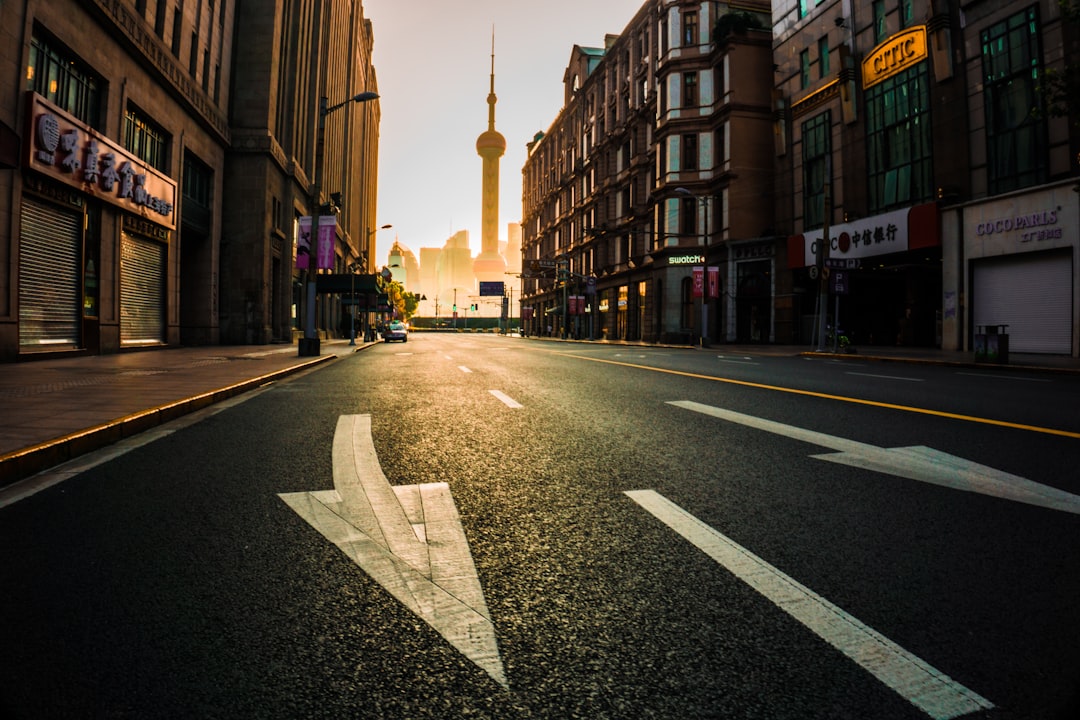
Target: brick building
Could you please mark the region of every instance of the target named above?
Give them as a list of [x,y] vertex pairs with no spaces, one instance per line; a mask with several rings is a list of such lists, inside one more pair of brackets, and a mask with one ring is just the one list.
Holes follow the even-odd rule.
[[768,3],[690,3],[673,0],[650,0],[641,7],[620,35],[608,35],[602,48],[574,46],[564,77],[565,105],[549,129],[532,141],[523,173],[523,323],[527,332],[587,337],[692,343],[713,340],[768,341],[787,337],[792,320],[777,299],[788,292],[776,282],[775,268],[787,246],[773,233],[773,160],[772,61]]

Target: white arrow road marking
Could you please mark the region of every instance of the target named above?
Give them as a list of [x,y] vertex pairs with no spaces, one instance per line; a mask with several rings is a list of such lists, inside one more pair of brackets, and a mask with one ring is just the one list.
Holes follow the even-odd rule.
[[442,634],[451,644],[503,686],[508,687],[494,629],[460,519],[446,482],[406,486],[391,486],[382,471],[372,442],[370,415],[339,416],[333,447],[334,491],[283,493],[278,496],[400,601]]
[[977,493],[1072,514],[1080,514],[1080,496],[1076,495],[924,446],[916,446],[887,449],[690,401],[675,401],[668,404],[834,450],[835,454],[818,454],[810,457],[960,490]]
[[654,491],[626,491],[629,497],[755,590],[935,720],[946,720],[993,707],[992,703],[944,674],[804,586]]
[[504,393],[498,390],[493,389],[488,391],[511,409],[519,409],[524,406]]

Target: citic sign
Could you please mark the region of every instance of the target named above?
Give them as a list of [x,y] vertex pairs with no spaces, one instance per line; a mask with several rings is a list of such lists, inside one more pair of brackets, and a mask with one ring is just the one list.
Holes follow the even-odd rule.
[[863,88],[868,88],[907,69],[928,56],[926,30],[925,26],[916,26],[892,37],[874,49],[862,63]]

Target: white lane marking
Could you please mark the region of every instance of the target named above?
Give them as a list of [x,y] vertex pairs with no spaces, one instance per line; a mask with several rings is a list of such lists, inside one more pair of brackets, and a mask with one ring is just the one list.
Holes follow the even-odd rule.
[[916,382],[924,382],[924,380],[919,378],[915,378],[896,376],[877,374],[854,372],[848,372],[845,374],[853,375],[886,379]]
[[959,490],[966,491],[1074,514],[1080,514],[1080,496],[1076,495],[924,446],[916,446],[887,449],[690,401],[673,401],[668,404],[834,450],[835,454],[819,454],[811,457]]
[[446,482],[392,487],[382,471],[371,437],[370,415],[339,416],[333,444],[334,490],[278,494],[281,499],[401,602],[437,630],[450,643],[504,687],[508,686],[493,626],[456,506]]
[[521,404],[511,398],[504,393],[495,389],[489,390],[489,392],[495,397],[501,401],[510,408],[515,409],[524,408]]
[[464,366],[458,366],[458,369],[467,374],[473,372],[468,367]]
[[974,377],[1002,379],[1019,381],[1024,382],[1038,382],[1047,383],[1052,382],[1050,379],[1013,376],[1000,375],[985,373],[963,372],[959,371],[954,374]]
[[411,352],[398,352],[394,354],[397,356],[410,356],[414,354]]
[[449,355],[444,355],[444,358],[447,360],[451,361],[454,359]]
[[749,551],[651,489],[624,493],[638,504],[774,604],[859,665],[891,689],[936,720],[944,720],[995,707],[991,702],[965,687]]
[[716,358],[721,361],[733,364],[760,365],[760,362],[755,361],[750,357],[731,357],[720,355]]

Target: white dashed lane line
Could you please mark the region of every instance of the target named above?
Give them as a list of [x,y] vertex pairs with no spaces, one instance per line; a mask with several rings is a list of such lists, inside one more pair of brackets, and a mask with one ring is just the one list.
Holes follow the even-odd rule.
[[524,407],[522,405],[499,390],[492,389],[489,392],[498,399],[510,408],[516,409]]

